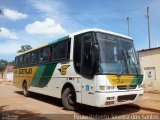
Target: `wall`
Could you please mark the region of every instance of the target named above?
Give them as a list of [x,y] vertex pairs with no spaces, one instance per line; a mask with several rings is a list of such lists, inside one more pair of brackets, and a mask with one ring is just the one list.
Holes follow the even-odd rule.
[[160,49],[156,50],[153,50],[141,52],[139,53],[140,55],[140,62],[142,71],[144,75],[144,85],[145,91],[153,91],[157,92],[156,91],[160,92]]
[[9,81],[13,81],[13,72],[8,72],[6,76],[6,80]]
[[3,73],[0,72],[0,79],[3,79]]

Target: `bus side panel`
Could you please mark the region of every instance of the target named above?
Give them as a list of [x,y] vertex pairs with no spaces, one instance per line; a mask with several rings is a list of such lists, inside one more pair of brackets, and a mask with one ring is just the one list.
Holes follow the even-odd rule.
[[24,81],[26,81],[28,86],[29,84],[30,86],[31,80],[32,80],[35,73],[37,69],[37,66],[32,67],[20,68],[14,69],[14,74],[13,85],[18,88],[22,89],[23,80]]
[[[61,98],[61,94],[63,86],[67,83],[68,83],[72,84],[75,90],[76,92],[77,90],[77,100],[80,104],[81,102],[81,83],[80,79],[81,77],[75,73],[72,60],[69,62],[64,64],[60,63],[58,63],[55,65],[48,64],[48,67],[41,66],[41,68],[38,68],[35,74],[37,73],[40,78],[44,78],[46,79],[43,79],[39,80],[37,76],[37,79],[34,78],[35,76],[33,78],[33,82],[32,80],[31,85],[29,91],[33,91],[34,92],[43,94],[59,98]],[[51,73],[53,73],[49,75],[47,72],[47,71]],[[45,85],[43,84],[45,81],[45,84],[47,80],[48,81]],[[49,76],[46,78],[45,77],[45,76]],[[50,69],[49,66],[51,67]],[[46,68],[46,73],[45,71]],[[44,86],[39,86],[42,85]]]

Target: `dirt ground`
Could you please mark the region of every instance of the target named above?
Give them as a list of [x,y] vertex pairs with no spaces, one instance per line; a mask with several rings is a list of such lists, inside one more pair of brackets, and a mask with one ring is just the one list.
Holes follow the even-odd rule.
[[49,120],[56,119],[54,120],[61,119],[83,119],[89,118],[100,119],[95,115],[99,115],[98,117],[103,115],[107,116],[108,119],[111,118],[119,116],[124,116],[122,117],[129,115],[138,115],[137,117],[141,117],[143,116],[139,116],[140,115],[156,114],[160,113],[159,111],[153,111],[149,109],[144,109],[140,107],[140,103],[136,104],[124,105],[114,107],[106,108],[98,108],[87,106],[81,106],[82,108],[81,110],[75,111],[68,111],[63,108],[62,104],[60,99],[58,99],[51,97],[34,93],[32,93],[30,97],[24,97],[21,90],[18,89],[13,86],[9,83],[6,83],[0,82],[0,112],[1,116],[0,117],[5,120],[4,118],[25,119],[34,119],[41,120],[39,119],[45,120]]

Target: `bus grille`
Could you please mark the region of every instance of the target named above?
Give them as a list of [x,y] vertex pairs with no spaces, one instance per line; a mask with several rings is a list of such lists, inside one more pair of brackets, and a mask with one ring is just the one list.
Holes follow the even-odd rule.
[[136,98],[136,94],[132,94],[134,95],[128,95],[118,96],[118,102],[124,102],[128,101],[133,100]]
[[[123,90],[132,89],[136,89],[137,85],[131,85],[129,86],[117,86],[118,90]],[[128,88],[127,89],[127,87],[128,87]]]

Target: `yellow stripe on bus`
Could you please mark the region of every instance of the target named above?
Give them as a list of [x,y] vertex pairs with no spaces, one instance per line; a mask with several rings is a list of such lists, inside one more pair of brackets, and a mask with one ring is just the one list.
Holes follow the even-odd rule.
[[111,84],[111,85],[116,86],[130,85],[131,85],[132,81],[134,80],[134,76],[122,75],[119,76],[115,75],[108,75],[106,76]]

